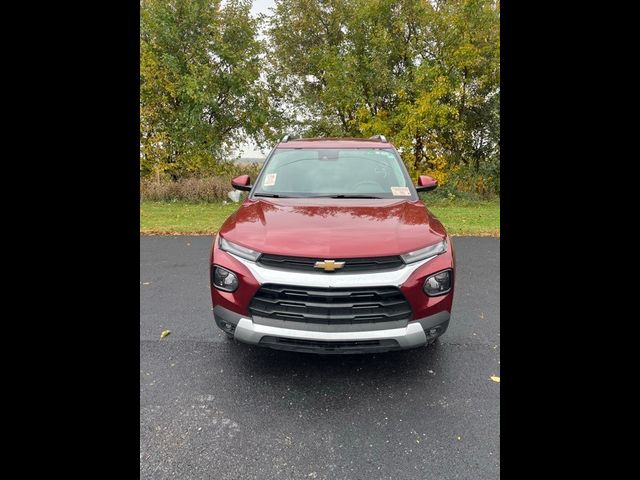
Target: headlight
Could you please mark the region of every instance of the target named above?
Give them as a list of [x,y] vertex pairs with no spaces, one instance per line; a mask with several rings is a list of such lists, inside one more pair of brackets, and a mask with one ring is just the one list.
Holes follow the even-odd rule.
[[440,242],[422,249],[407,253],[401,256],[405,263],[409,264],[437,255],[444,253],[447,249],[447,243],[446,238]]
[[221,249],[245,259],[253,261],[256,261],[260,255],[260,253],[250,249],[233,243],[219,236],[219,245]]
[[432,275],[426,278],[423,288],[425,293],[430,296],[436,296],[446,294],[451,290],[452,280],[452,270],[448,269]]
[[215,266],[213,273],[213,283],[215,287],[221,290],[231,292],[235,291],[238,287],[238,280],[236,275],[232,272],[228,270],[221,267]]

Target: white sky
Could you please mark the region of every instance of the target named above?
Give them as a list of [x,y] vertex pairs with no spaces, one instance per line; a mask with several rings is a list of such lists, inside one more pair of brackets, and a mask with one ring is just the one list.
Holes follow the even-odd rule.
[[[265,151],[264,153],[256,149],[256,146],[251,142],[249,142],[241,147],[237,150],[242,158],[264,158],[267,152]],[[268,9],[274,6],[274,0],[253,0],[253,5],[251,11],[253,15],[261,13],[268,14],[270,13]]]
[[253,14],[262,13],[268,14],[269,13],[268,8],[273,6],[274,4],[274,0],[254,0],[253,5],[251,10]]

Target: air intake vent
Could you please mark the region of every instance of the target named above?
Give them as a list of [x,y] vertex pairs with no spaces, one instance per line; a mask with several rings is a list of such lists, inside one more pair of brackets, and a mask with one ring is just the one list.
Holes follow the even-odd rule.
[[322,324],[349,324],[387,322],[410,319],[412,313],[410,305],[400,290],[395,287],[329,288],[310,288],[271,284],[265,284],[256,293],[249,305],[250,314],[259,317],[299,322]]

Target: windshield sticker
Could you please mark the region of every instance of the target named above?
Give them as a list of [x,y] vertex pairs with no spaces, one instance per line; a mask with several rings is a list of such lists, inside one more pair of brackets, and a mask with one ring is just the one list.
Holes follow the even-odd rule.
[[390,187],[391,191],[394,196],[409,196],[411,195],[410,191],[408,187]]
[[263,186],[267,187],[268,186],[274,186],[276,182],[277,173],[273,173],[271,174],[267,174],[264,179]]

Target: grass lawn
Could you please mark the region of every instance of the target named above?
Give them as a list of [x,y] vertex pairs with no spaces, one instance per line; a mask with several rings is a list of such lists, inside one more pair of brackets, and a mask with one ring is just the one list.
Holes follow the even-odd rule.
[[[227,217],[238,208],[238,204],[230,203],[191,203],[179,201],[173,202],[153,202],[145,201],[140,203],[140,234],[212,234],[216,232]],[[429,208],[440,220],[451,235],[467,235],[500,236],[500,207],[498,201],[488,202],[444,201],[429,204]]]
[[490,202],[447,202],[431,204],[427,203],[428,207],[433,214],[435,214],[451,235],[500,236],[500,206],[499,201],[492,201]]

